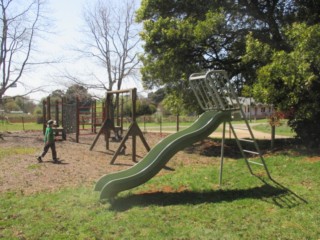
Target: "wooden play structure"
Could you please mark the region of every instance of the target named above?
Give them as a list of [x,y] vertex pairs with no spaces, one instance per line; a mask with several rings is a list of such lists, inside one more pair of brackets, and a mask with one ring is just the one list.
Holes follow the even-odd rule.
[[[56,124],[54,127],[55,136],[62,136],[62,140],[66,140],[66,135],[71,133],[75,134],[75,141],[78,143],[80,139],[81,135],[96,134],[93,142],[90,148],[92,150],[103,132],[107,151],[110,150],[110,140],[120,143],[111,160],[111,164],[113,164],[120,153],[124,153],[126,148],[126,143],[131,136],[132,142],[132,160],[136,162],[136,139],[138,135],[148,152],[150,148],[143,135],[143,134],[136,121],[136,111],[137,89],[135,88],[122,90],[110,91],[107,92],[105,101],[98,104],[96,100],[91,99],[80,102],[79,99],[73,99],[68,101],[64,98],[52,101],[49,95],[43,102],[43,130],[45,133],[46,124],[49,119],[55,120]],[[127,118],[130,119],[130,125],[124,137],[124,128],[123,124],[124,120],[124,98],[131,102],[131,116]],[[111,135],[113,131],[114,136]]]
[[[68,101],[64,97],[57,100],[52,100],[49,95],[43,102],[43,131],[45,131],[47,121],[50,119],[54,120],[57,123],[54,127],[54,131],[56,136],[61,136],[62,140],[66,140],[66,135],[73,133],[75,134],[75,140],[78,144],[81,135],[88,134],[96,134],[98,126],[100,128],[103,121],[105,117],[104,108],[104,103],[98,105],[96,100],[90,99],[84,102],[80,102],[78,98],[73,99],[72,101]],[[87,128],[89,125],[89,129]]]
[[63,99],[60,100],[62,101],[56,100],[52,102],[50,96],[49,96],[44,100],[43,101],[43,112],[42,110],[43,116],[43,133],[45,133],[46,126],[47,120],[51,119],[55,121],[55,124],[53,129],[55,134],[55,136],[61,136],[62,140],[66,140],[66,135],[67,131],[64,127],[64,120],[63,116],[64,112],[63,104],[64,106]]
[[[108,91],[106,95],[105,108],[105,118],[98,133],[93,142],[90,148],[92,150],[102,133],[104,133],[106,144],[106,149],[109,150],[109,142],[111,138],[115,141],[119,141],[120,143],[111,160],[111,164],[113,164],[119,154],[125,151],[126,147],[125,145],[131,135],[132,143],[132,160],[136,163],[136,139],[138,135],[148,152],[150,148],[144,137],[144,136],[136,121],[136,109],[137,91],[136,87],[131,89],[111,91]],[[124,95],[129,96],[131,103],[131,112],[130,125],[124,137],[122,137],[123,131],[123,119],[124,115],[123,106]],[[115,133],[114,134],[114,138],[111,137],[111,132]]]

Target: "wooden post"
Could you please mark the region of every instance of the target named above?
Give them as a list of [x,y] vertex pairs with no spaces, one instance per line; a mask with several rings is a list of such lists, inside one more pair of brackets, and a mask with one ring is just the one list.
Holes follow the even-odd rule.
[[160,129],[160,135],[162,138],[162,116],[159,117]]
[[121,105],[120,110],[121,114],[120,119],[121,117],[120,122],[121,136],[123,133],[123,122],[124,118],[123,120],[123,114],[124,100],[125,99],[121,98]]
[[[138,89],[134,88],[131,90],[132,110],[132,122],[136,123],[136,96],[137,92],[135,91]],[[136,161],[136,134],[133,134],[132,137],[132,159],[135,163]]]
[[176,124],[177,122],[176,129],[177,133],[179,130],[179,113],[177,113],[176,118]]
[[102,121],[100,122],[104,122],[106,119],[106,103],[104,102],[102,102],[102,113],[100,114],[102,114],[101,118],[102,116]]
[[80,121],[79,117],[80,119],[79,103],[79,98],[76,98],[76,142],[79,143],[80,127]]
[[97,118],[96,111],[96,100],[92,100],[94,101],[91,104],[91,131],[92,133],[96,133],[96,116]]
[[[105,110],[105,122],[107,123],[110,119],[111,121],[114,120],[110,118],[112,118],[111,113],[110,114],[111,108],[112,94],[108,92],[106,97]],[[108,125],[106,124],[104,124],[103,129],[104,127],[104,133],[106,145],[106,150],[109,150],[109,146],[110,130]]]
[[50,96],[48,96],[47,99],[47,106],[46,104],[47,108],[47,120],[50,120],[51,118],[51,105]]
[[66,101],[65,97],[62,97],[61,100],[61,125],[64,129],[65,128],[65,124],[66,125],[64,121],[65,111],[65,107]]
[[42,122],[43,126],[43,134],[45,134],[46,126],[47,119],[46,116],[46,100],[43,100],[43,113],[42,114],[43,118]]
[[[122,90],[111,91],[107,92],[106,97],[104,111],[105,119],[104,119],[102,127],[99,132],[90,148],[92,150],[100,135],[103,131],[105,133],[106,149],[109,150],[109,143],[110,131],[115,129],[114,123],[114,119],[111,115],[115,114],[114,109],[112,109],[111,103],[113,94],[127,93],[131,93],[132,111],[132,122],[126,134],[122,139],[120,144],[115,152],[111,161],[111,164],[113,164],[119,154],[126,148],[125,144],[130,135],[132,138],[132,160],[136,163],[136,137],[139,136],[142,142],[147,150],[147,151],[151,150],[145,139],[142,132],[139,127],[136,121],[136,108],[137,92],[136,87],[132,89]],[[123,105],[123,103],[117,105],[118,109],[119,105]]]
[[21,117],[22,121],[23,128],[23,132],[25,130],[24,121],[24,117]]
[[115,102],[116,114],[115,118],[116,120],[116,126],[120,126],[120,115],[119,117],[120,113],[120,94],[118,93],[116,93],[116,104]]
[[273,123],[273,125],[271,125],[271,151],[275,150],[274,149],[275,135],[275,131],[276,127]]
[[56,100],[55,105],[55,117],[56,125],[59,126],[60,125],[59,122],[59,102],[60,101]]

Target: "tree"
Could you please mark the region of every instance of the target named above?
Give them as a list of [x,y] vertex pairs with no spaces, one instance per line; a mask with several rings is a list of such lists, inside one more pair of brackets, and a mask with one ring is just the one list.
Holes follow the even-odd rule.
[[31,101],[29,97],[21,97],[17,96],[19,97],[15,97],[15,102],[24,113],[32,113],[34,110],[36,106],[34,102],[32,101]]
[[[149,115],[150,115],[156,112],[156,106],[147,99],[139,97],[136,101],[136,116]],[[131,116],[132,114],[132,101],[128,101],[128,99],[122,99],[124,100],[123,113],[123,114],[127,116]]]
[[[145,24],[141,35],[145,43],[144,48],[146,53],[141,58],[143,65],[141,70],[143,83],[146,88],[163,86],[183,92],[182,96],[184,104],[191,111],[201,111],[195,98],[190,98],[193,94],[188,85],[188,77],[191,73],[198,72],[208,69],[226,69],[231,77],[241,74],[243,78],[238,78],[238,82],[244,80],[251,85],[255,78],[255,65],[251,62],[243,63],[242,58],[245,52],[246,37],[250,32],[261,41],[272,44],[280,48],[287,48],[280,33],[280,27],[282,23],[281,19],[286,13],[281,7],[281,1],[275,1],[271,4],[264,4],[260,1],[226,1],[206,0],[196,1],[192,0],[180,1],[158,0],[143,1],[137,15],[137,19]],[[241,93],[243,83],[237,83],[239,93]],[[292,14],[288,10],[287,15]],[[269,3],[272,1],[263,1]]]
[[[65,96],[65,95],[64,91],[60,89],[57,89],[53,91],[52,92],[50,95],[51,99],[53,97],[58,99],[58,98],[62,99],[61,98]],[[76,86],[69,86],[72,88],[76,88]]]
[[152,92],[148,94],[148,98],[156,105],[157,105],[164,99],[166,92],[165,94],[165,90],[164,88],[160,88],[158,89],[154,92]]
[[137,104],[137,116],[147,115],[151,115],[157,111],[157,109],[155,105],[146,99],[138,99]]
[[140,40],[134,19],[135,11],[135,4],[134,0],[119,1],[115,7],[114,1],[110,0],[105,1],[99,0],[95,5],[86,7],[83,12],[83,18],[85,23],[83,47],[77,50],[83,57],[92,59],[100,66],[102,70],[106,72],[104,79],[100,79],[97,74],[93,73],[94,79],[89,83],[69,74],[66,76],[71,80],[76,83],[84,86],[96,89],[103,89],[107,91],[115,88],[119,90],[124,80],[129,77],[133,77],[136,72],[136,68],[139,64],[138,55],[138,47]]
[[[247,86],[247,90],[254,86],[255,96],[274,104],[276,108],[285,109],[292,113],[289,123],[297,133],[299,137],[307,141],[307,136],[314,136],[310,140],[315,143],[319,141],[320,130],[316,130],[310,135],[312,129],[320,129],[317,124],[319,103],[318,93],[320,72],[317,66],[318,62],[317,57],[318,47],[316,43],[319,38],[313,30],[302,31],[320,23],[320,2],[312,0],[232,0],[228,1],[212,0],[189,0],[181,1],[159,0],[143,0],[138,13],[138,20],[144,23],[142,38],[145,42],[144,48],[147,53],[141,58],[144,65],[142,70],[144,85],[151,88],[155,85],[164,85],[179,86],[181,79],[186,80],[191,73],[205,69],[224,69],[228,71],[230,78],[241,74],[241,78],[233,79],[244,82],[236,83],[238,94],[242,94],[243,86]],[[299,31],[299,24],[306,24]],[[187,92],[182,96],[190,96]],[[290,31],[291,27],[296,30]],[[258,78],[259,82],[255,84]]]
[[183,100],[181,96],[181,93],[176,93],[174,94],[173,93],[166,95],[166,96],[162,103],[165,109],[169,112],[176,115],[180,115],[184,110],[183,104]]
[[292,22],[295,15],[295,1],[275,0],[259,1],[237,0],[229,1],[203,0],[197,1],[191,0],[181,1],[159,0],[144,0],[138,12],[137,19],[145,25],[141,36],[145,43],[144,47],[146,54],[141,57],[144,66],[142,70],[142,79],[146,87],[151,87],[185,79],[192,73],[205,69],[224,69],[228,71],[231,77],[241,73],[247,81],[254,81],[254,66],[242,63],[242,57],[245,53],[246,36],[251,33],[262,42],[270,45],[274,48],[288,50],[288,46],[282,34],[282,27]]
[[15,99],[11,98],[6,98],[5,96],[4,100],[5,98],[5,102],[4,107],[6,112],[15,111],[21,111],[21,109],[19,105],[15,102]]
[[67,90],[65,94],[65,96],[69,102],[74,102],[76,98],[79,99],[80,102],[87,102],[91,99],[91,95],[88,92],[88,88],[87,90],[84,86],[76,84],[72,84]]
[[36,106],[36,104],[28,97],[19,96],[13,97],[4,96],[3,99],[3,104],[5,111],[22,111],[25,113],[32,113],[34,110]]
[[[320,24],[308,26],[304,23],[299,24],[294,24],[284,32],[292,50],[290,52],[282,51],[276,51],[254,39],[248,37],[248,53],[257,52],[263,57],[270,56],[270,62],[259,69],[257,73],[258,81],[254,84],[253,93],[256,99],[275,104],[279,110],[288,113],[289,121],[288,123],[301,139],[310,146],[319,146],[320,142],[320,129],[319,125],[320,113],[320,59],[319,55],[320,47]],[[248,58],[252,59],[252,55],[248,54]],[[265,48],[265,52],[260,50]]]
[[9,88],[16,86],[19,82],[21,83],[23,74],[33,65],[37,63],[31,61],[32,54],[35,49],[35,40],[43,30],[44,31],[42,23],[44,23],[42,13],[44,4],[42,0],[28,0],[24,1],[14,0],[0,0],[0,6],[1,14],[0,18],[1,34],[0,45],[0,75],[1,79],[0,86],[0,106],[1,104],[6,92]]

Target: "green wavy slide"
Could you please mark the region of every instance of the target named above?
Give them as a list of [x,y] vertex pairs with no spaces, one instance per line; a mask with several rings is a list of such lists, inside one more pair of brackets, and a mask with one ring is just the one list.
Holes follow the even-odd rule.
[[118,193],[138,186],[146,182],[158,173],[166,164],[170,159],[173,156],[179,151],[190,145],[207,137],[214,131],[215,131],[222,122],[231,121],[231,111],[206,111],[189,127],[176,133],[170,135],[162,140],[148,152],[144,158],[135,165],[128,169],[102,176],[95,185],[95,191],[100,191],[100,199],[113,199]]

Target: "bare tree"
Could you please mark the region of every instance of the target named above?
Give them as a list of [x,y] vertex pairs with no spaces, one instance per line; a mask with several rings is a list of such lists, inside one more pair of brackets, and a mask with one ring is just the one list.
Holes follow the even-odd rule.
[[1,15],[0,16],[1,37],[0,56],[0,75],[1,79],[0,86],[0,106],[2,103],[3,97],[8,89],[17,85],[17,83],[22,81],[22,77],[25,71],[31,68],[29,66],[40,63],[31,62],[31,55],[35,49],[34,44],[36,38],[40,32],[44,30],[41,20],[43,19],[42,12],[44,4],[43,0],[0,0]]
[[[112,90],[115,85],[118,90],[120,89],[124,79],[135,74],[137,65],[139,64],[138,55],[138,47],[140,40],[138,32],[137,25],[134,20],[135,16],[135,4],[134,0],[122,1],[117,1],[117,5],[112,4],[116,1],[109,0],[98,0],[98,2],[92,7],[87,6],[83,11],[86,28],[84,32],[85,34],[84,47],[78,50],[83,56],[95,59],[100,66],[106,71],[106,79],[101,79],[94,74],[92,74],[94,80],[97,84],[86,84],[88,87],[97,89]],[[68,75],[67,78],[79,84],[78,78]]]

